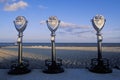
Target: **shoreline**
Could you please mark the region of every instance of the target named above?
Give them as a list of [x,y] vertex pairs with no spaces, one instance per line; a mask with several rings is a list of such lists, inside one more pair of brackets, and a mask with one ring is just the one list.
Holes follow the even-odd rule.
[[[55,47],[57,51],[58,50],[86,50],[93,51],[97,51],[97,47],[76,47],[72,46],[69,46],[65,47]],[[120,47],[102,47],[102,51],[116,52],[120,52]],[[23,46],[23,48],[32,48],[35,49],[33,48],[40,49],[51,49],[51,47],[47,46]],[[1,47],[0,49],[14,48],[18,48],[18,46],[8,46],[4,47]]]

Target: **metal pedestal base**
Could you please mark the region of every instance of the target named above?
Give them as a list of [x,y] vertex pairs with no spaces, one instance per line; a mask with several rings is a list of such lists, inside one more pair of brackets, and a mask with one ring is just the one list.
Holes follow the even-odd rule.
[[91,60],[91,66],[89,70],[92,72],[99,73],[112,73],[112,70],[109,66],[109,60],[105,58],[104,58],[100,60],[96,59],[98,58],[94,58],[92,59]]
[[43,72],[46,73],[51,74],[60,73],[64,72],[64,69],[62,67],[62,60],[60,59],[59,58],[58,62],[53,61],[53,62],[50,60],[45,60],[45,65],[48,67],[44,69]]
[[115,68],[120,70],[120,66],[118,65],[113,68]]
[[29,70],[28,68],[29,64],[27,62],[23,62],[20,64],[16,63],[12,64],[11,69],[12,70],[9,70],[8,74],[14,75],[25,74],[31,72],[30,68]]

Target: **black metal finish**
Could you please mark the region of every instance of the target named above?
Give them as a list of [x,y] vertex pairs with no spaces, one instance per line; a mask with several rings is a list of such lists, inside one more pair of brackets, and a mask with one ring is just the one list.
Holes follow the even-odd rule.
[[56,61],[56,56],[55,43],[55,34],[56,33],[52,32],[51,37],[51,42],[52,46],[50,47],[52,47],[51,54],[52,52],[51,59],[52,60],[47,59],[49,60],[45,60],[45,65],[48,67],[44,69],[43,72],[46,73],[53,74],[57,73],[61,73],[65,71],[64,70],[62,67],[62,60],[61,59],[57,59]]
[[25,60],[21,60],[23,61],[20,63],[16,62],[18,61],[16,60],[12,62],[11,70],[9,70],[8,74],[14,75],[25,74],[31,72],[31,70],[29,68],[28,70],[29,62]]
[[8,74],[13,74],[11,75],[15,74],[13,75],[24,74],[28,73],[32,70],[28,69],[29,63],[29,62],[22,59],[22,41],[23,33],[20,33],[19,31],[18,40],[18,58],[17,62],[15,61],[13,62],[11,66],[11,70],[9,70]]
[[48,27],[51,32],[51,60],[47,59],[49,60],[45,60],[45,64],[47,67],[42,71],[45,73],[53,74],[58,73],[64,72],[64,69],[62,67],[62,60],[61,59],[57,59],[56,56],[55,42],[55,32],[59,26],[60,22],[57,18],[56,16],[53,16],[49,17],[49,18],[46,22]]
[[61,59],[57,59],[57,61],[52,61],[48,59],[49,60],[45,60],[45,64],[47,67],[42,71],[45,73],[52,74],[65,72],[64,71],[63,67],[61,67],[62,65],[62,60]]
[[101,46],[102,42],[102,37],[99,31],[97,33],[97,37],[98,43],[97,41],[98,45],[98,58],[95,58],[91,59],[91,66],[89,70],[92,72],[99,73],[111,73],[112,71],[112,70],[109,65],[109,60],[105,58],[102,58],[102,44]]
[[111,73],[112,71],[112,70],[109,66],[109,60],[105,58],[103,58],[100,60],[97,59],[99,58],[95,58],[91,59],[91,68],[89,69],[91,72],[100,73]]
[[21,64],[22,62],[22,41],[23,33],[19,32],[18,39],[20,40],[17,41],[18,45],[18,64]]
[[91,66],[89,70],[96,73],[111,73],[112,71],[112,70],[109,65],[109,60],[105,58],[102,58],[102,39],[103,39],[101,34],[100,33],[100,32],[104,26],[104,25],[106,21],[107,20],[103,17],[105,16],[100,15],[96,15],[92,20],[92,24],[94,28],[97,32],[97,41],[98,47],[97,45],[98,53],[98,57],[96,58],[91,59]]
[[52,56],[51,59],[52,57],[52,62],[56,62],[56,55],[55,42],[55,34],[56,33],[52,32],[51,37],[51,42],[52,46],[50,47],[52,47],[51,54],[52,52]]

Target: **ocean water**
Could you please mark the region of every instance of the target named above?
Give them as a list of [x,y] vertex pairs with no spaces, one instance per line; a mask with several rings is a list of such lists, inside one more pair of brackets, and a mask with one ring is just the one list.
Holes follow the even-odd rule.
[[[64,46],[65,47],[69,46],[78,47],[93,47],[97,46],[97,43],[56,43],[56,46],[60,47]],[[51,46],[51,43],[23,43],[23,46]],[[120,47],[120,43],[102,43],[102,46],[105,47]],[[7,46],[13,46],[16,44],[14,43],[0,43],[0,47]]]

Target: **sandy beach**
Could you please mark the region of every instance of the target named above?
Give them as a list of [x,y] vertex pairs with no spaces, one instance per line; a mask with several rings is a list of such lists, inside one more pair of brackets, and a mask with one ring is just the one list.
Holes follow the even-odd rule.
[[[96,58],[97,56],[97,48],[95,47],[56,47],[57,58],[61,58],[63,61],[63,66],[66,68],[85,68],[90,66],[90,63],[92,58]],[[44,63],[45,59],[50,59],[51,57],[51,48],[47,46],[23,46],[23,59],[24,59],[28,60],[30,64],[30,68],[35,69],[40,69],[44,67]],[[10,68],[11,62],[12,61],[16,60],[17,58],[18,53],[17,52],[17,46],[11,46],[7,47],[4,47],[0,48],[0,68],[2,69],[6,69]],[[119,65],[120,67],[120,47],[104,47],[102,48],[103,52],[103,54],[102,52],[104,58],[106,58],[110,60],[110,63],[111,67],[114,67]]]

